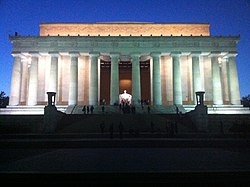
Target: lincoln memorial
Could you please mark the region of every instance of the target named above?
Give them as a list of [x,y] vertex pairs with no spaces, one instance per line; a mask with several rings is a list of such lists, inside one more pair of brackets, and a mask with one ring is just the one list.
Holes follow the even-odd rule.
[[206,23],[183,24],[123,22],[111,23],[40,23],[40,36],[10,36],[10,40],[13,46],[12,53],[14,58],[9,106],[35,106],[47,104],[47,92],[56,92],[56,105],[96,105],[100,105],[103,100],[109,105],[119,104],[119,95],[125,91],[132,96],[132,103],[136,105],[142,100],[147,100],[152,105],[194,105],[196,101],[195,91],[205,91],[204,101],[205,105],[240,105],[240,96],[236,61],[237,51],[237,44],[240,38],[239,36],[210,36],[210,25]]

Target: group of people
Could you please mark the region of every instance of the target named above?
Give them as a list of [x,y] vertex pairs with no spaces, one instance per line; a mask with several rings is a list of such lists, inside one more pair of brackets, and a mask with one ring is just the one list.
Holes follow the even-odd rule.
[[[166,131],[165,131],[169,138],[170,137],[174,137],[174,135],[178,134],[178,132],[177,121],[172,121],[166,121]],[[113,122],[112,122],[107,129],[105,126],[105,124],[103,120],[100,124],[100,129],[102,134],[106,132],[110,132],[109,133],[111,140],[113,137],[115,126]],[[124,130],[124,126],[122,122],[120,121],[118,126],[119,134],[119,138],[121,139],[123,138]],[[159,132],[159,129],[156,128],[156,124],[152,121],[150,122],[151,132],[153,135],[155,132]],[[139,136],[139,129],[135,129],[137,130],[132,132],[132,129],[128,129],[130,130],[128,131],[130,134],[134,132],[136,132]],[[106,129],[108,130],[105,130]]]
[[[123,134],[124,128],[122,123],[121,120],[118,127],[119,129],[119,138],[121,139],[123,138]],[[114,128],[114,123],[112,122],[109,127],[110,138],[112,139],[113,138]],[[101,133],[104,133],[105,131],[105,124],[103,120],[100,124]]]
[[94,107],[92,104],[91,106],[87,105],[88,106],[84,105],[82,109],[84,115],[85,114],[89,114],[89,113],[93,114],[94,108]]
[[123,103],[122,105],[120,102],[119,106],[120,112],[121,110],[124,114],[127,113],[135,113],[136,111],[135,106],[133,105],[128,105],[127,103],[125,104]]
[[[129,113],[135,114],[136,113],[136,109],[135,105],[131,104],[130,106],[128,103],[120,103],[119,106],[120,111],[121,111],[126,114]],[[151,110],[150,105],[147,105],[147,110],[149,114]],[[144,103],[141,103],[141,107],[143,111],[144,109]]]

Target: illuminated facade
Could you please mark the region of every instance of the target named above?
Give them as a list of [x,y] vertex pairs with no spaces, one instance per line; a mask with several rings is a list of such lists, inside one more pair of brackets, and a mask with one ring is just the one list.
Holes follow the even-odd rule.
[[196,103],[195,96],[195,91],[205,91],[205,105],[240,105],[240,96],[236,61],[238,36],[210,36],[210,24],[166,24],[144,23],[95,23],[91,24],[71,23],[41,23],[40,28],[40,36],[9,36],[13,45],[12,54],[14,59],[9,106],[23,105],[28,106],[43,105],[47,104],[47,91],[56,92],[57,105],[99,105],[104,99],[106,103],[112,105],[119,102],[119,95],[125,90],[132,95],[134,104],[138,104],[140,99],[147,100],[153,105],[192,105]]

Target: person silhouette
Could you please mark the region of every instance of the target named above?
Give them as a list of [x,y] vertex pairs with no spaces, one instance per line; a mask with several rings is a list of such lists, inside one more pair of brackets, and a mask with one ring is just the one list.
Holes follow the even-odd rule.
[[92,104],[90,108],[91,114],[93,114],[94,108],[94,106]]
[[176,107],[176,114],[179,115],[179,109],[177,105],[175,105]]
[[82,109],[83,113],[86,114],[86,105],[84,105]]
[[89,114],[89,110],[90,110],[89,106],[87,106],[87,114]]
[[150,109],[151,109],[149,105],[147,107],[148,113],[150,113]]

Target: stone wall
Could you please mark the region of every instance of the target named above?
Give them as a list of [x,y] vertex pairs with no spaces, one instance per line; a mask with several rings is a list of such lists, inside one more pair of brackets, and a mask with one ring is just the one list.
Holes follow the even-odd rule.
[[120,36],[118,35],[125,36],[141,36],[139,35],[146,36],[172,36],[170,35],[177,36],[191,36],[189,35],[196,36],[210,36],[210,24],[195,24],[197,23],[189,24],[165,24],[143,23],[89,23],[91,24],[83,23],[40,23],[40,36],[59,36],[57,35],[64,36],[68,35],[73,36],[89,36],[87,35],[94,36]]

